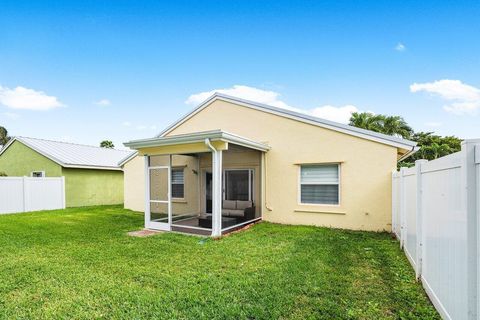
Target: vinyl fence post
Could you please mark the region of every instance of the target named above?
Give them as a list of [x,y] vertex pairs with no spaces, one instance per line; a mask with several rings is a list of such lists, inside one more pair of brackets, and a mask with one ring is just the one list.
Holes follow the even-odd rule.
[[406,228],[406,213],[405,198],[406,200],[405,193],[405,179],[404,175],[405,173],[405,169],[403,166],[400,170],[400,174],[399,177],[400,181],[399,188],[399,200],[400,208],[399,212],[400,216],[400,247],[404,249],[406,234],[405,236]]
[[27,212],[28,207],[27,204],[27,180],[28,182],[27,177],[24,176],[22,180],[23,190],[23,212]]
[[467,286],[468,306],[468,319],[477,319],[478,297],[478,271],[477,267],[478,263],[478,235],[477,230],[478,226],[476,196],[476,187],[475,148],[475,143],[479,143],[479,140],[464,140],[461,146],[462,159],[461,170],[461,182],[462,198],[466,214],[467,224],[467,276],[468,282]]
[[391,180],[392,184],[391,189],[392,195],[391,199],[392,203],[391,202],[392,208],[391,207],[392,218],[392,233],[395,235],[397,233],[396,226],[396,205],[397,199],[396,180],[396,170],[393,170],[391,174]]
[[424,241],[423,234],[423,192],[422,165],[429,161],[425,160],[419,160],[415,161],[417,190],[416,195],[416,258],[416,276],[417,280],[420,279],[422,273],[423,253],[423,245]]
[[62,208],[65,209],[66,207],[66,193],[65,186],[66,188],[65,183],[65,176],[63,176],[61,177],[62,193]]

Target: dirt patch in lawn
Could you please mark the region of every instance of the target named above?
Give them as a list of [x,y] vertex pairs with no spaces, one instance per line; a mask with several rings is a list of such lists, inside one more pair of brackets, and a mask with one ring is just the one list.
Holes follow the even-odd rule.
[[141,230],[135,231],[133,231],[126,233],[130,236],[135,237],[145,237],[152,236],[163,232],[161,231],[157,231],[145,229]]

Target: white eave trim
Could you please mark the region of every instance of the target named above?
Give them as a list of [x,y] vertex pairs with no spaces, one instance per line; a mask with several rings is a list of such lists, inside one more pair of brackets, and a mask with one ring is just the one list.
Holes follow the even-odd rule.
[[123,169],[119,167],[98,166],[88,165],[83,165],[67,164],[63,164],[62,167],[67,168],[85,169],[102,170],[122,171],[123,171]]
[[118,166],[121,167],[129,161],[134,158],[138,155],[138,151],[134,151],[136,152],[133,152],[129,155],[123,159],[119,162],[118,161]]
[[421,148],[417,146],[414,147],[412,147],[412,149],[404,154],[399,158],[398,158],[397,162],[399,162],[409,157],[415,153]]
[[125,146],[136,149],[143,148],[162,146],[176,145],[194,143],[203,143],[207,138],[211,141],[224,141],[230,143],[265,152],[271,148],[268,145],[250,140],[243,137],[219,130],[214,130],[212,131],[198,132],[186,134],[172,136],[151,138],[147,139],[136,140],[124,143]]
[[410,150],[417,145],[416,142],[387,135],[355,127],[342,124],[327,120],[292,111],[263,104],[258,103],[251,101],[218,93],[215,93],[210,97],[189,113],[184,116],[179,120],[168,127],[160,133],[157,137],[163,137],[169,133],[174,129],[189,119],[212,103],[217,100],[221,100],[254,109],[266,112],[295,120],[317,126],[340,132],[369,140],[393,146],[398,148]]

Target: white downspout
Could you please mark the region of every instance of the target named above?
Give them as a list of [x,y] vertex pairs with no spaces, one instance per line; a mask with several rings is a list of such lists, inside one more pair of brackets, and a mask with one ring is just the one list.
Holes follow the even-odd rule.
[[213,195],[212,200],[212,237],[217,237],[221,236],[221,198],[222,194],[221,185],[221,151],[218,151],[211,143],[210,139],[206,137],[205,141],[205,145],[212,151],[212,192]]
[[265,208],[270,211],[274,211],[273,210],[269,204],[267,196],[267,176],[268,178],[267,169],[268,165],[267,164],[267,153],[264,153],[264,180],[265,178],[264,185],[264,189],[265,195],[264,193],[265,204]]

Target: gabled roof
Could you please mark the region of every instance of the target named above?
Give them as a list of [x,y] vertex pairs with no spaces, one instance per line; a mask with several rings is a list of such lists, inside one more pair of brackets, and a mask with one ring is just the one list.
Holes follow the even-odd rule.
[[109,170],[122,170],[117,163],[134,152],[90,146],[64,142],[39,139],[35,138],[21,137],[13,137],[0,151],[0,156],[5,152],[14,141],[18,141],[23,144],[46,157],[55,162],[63,167],[70,168],[100,169]]
[[416,142],[363,129],[335,122],[301,113],[288,110],[235,97],[219,93],[216,93],[202,103],[193,110],[168,127],[159,134],[158,137],[163,137],[180,125],[215,101],[220,100],[240,105],[246,107],[266,112],[310,124],[366,139],[389,145],[406,150],[410,150],[414,153]]
[[[256,142],[246,138],[220,130],[213,130],[209,131],[197,132],[191,133],[143,139],[131,141],[124,143],[125,146],[133,148],[143,148],[165,146],[198,143],[205,143],[206,138],[210,141],[222,141],[246,147],[252,149],[264,152],[270,150],[270,147],[264,143]],[[125,162],[130,159],[124,159]]]

